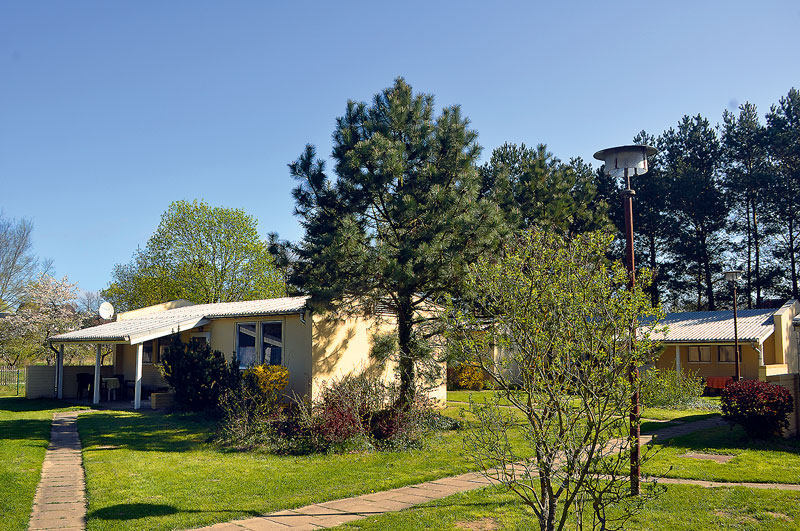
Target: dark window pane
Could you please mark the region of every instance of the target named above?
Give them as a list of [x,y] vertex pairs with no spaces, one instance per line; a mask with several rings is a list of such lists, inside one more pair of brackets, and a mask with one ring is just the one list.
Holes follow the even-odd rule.
[[250,367],[259,363],[257,359],[256,344],[256,323],[243,323],[237,325],[237,357],[240,368]]
[[263,362],[273,365],[280,365],[282,362],[282,323],[261,323],[262,343]]

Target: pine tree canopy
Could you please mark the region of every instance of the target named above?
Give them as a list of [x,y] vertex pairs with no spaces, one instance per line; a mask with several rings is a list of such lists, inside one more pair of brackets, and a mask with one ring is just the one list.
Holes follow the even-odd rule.
[[418,311],[445,293],[457,292],[466,264],[479,259],[496,241],[498,209],[480,200],[480,182],[476,165],[481,148],[459,106],[446,107],[435,117],[433,95],[417,93],[400,77],[393,85],[376,95],[371,104],[348,101],[344,115],[338,118],[333,136],[334,175],[330,177],[310,144],[290,168],[291,175],[301,183],[294,191],[297,213],[306,233],[294,250],[298,259],[292,281],[312,295],[312,304],[351,313],[369,311],[377,301],[387,305],[397,317],[401,380],[405,392],[413,387],[414,364],[423,357],[426,334],[423,330],[425,319]]

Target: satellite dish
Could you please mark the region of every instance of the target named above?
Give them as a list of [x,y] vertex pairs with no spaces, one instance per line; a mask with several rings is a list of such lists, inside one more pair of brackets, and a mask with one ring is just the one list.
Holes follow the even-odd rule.
[[111,303],[107,302],[103,302],[99,307],[99,311],[100,317],[107,320],[111,318],[114,314],[114,309]]

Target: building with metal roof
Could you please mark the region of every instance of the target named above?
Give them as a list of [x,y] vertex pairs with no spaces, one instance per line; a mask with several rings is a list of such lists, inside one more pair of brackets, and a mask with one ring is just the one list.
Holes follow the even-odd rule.
[[[289,370],[288,392],[313,398],[330,381],[351,373],[369,369],[387,379],[394,379],[394,368],[390,362],[377,368],[369,353],[374,334],[393,331],[395,324],[392,316],[382,315],[342,318],[331,315],[311,313],[307,296],[299,296],[249,301],[195,305],[182,299],[119,314],[114,321],[54,336],[48,340],[59,353],[56,366],[29,367],[27,397],[54,396],[61,398],[80,397],[88,384],[92,387],[92,402],[99,403],[104,388],[108,399],[112,398],[112,389],[125,400],[132,398],[134,408],[139,409],[150,394],[169,391],[159,368],[159,357],[173,336],[179,336],[183,342],[204,341],[231,361],[235,358],[242,369],[264,363],[285,365]],[[64,349],[75,348],[76,343],[96,345],[96,365],[88,367],[64,366]],[[443,402],[447,397],[443,381],[430,395]],[[102,364],[102,349],[111,349],[110,364]]]
[[705,378],[725,378],[734,376],[735,364],[735,342],[738,336],[742,377],[746,379],[764,379],[768,376],[782,374],[797,374],[799,366],[798,337],[796,325],[800,325],[800,304],[792,299],[777,309],[739,310],[735,328],[733,311],[680,312],[667,314],[662,323],[666,330],[651,337],[662,341],[664,350],[655,364],[659,368],[673,368],[694,373]]

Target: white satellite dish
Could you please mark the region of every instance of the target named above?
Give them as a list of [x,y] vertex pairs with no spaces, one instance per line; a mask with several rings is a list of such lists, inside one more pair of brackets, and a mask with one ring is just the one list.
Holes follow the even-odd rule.
[[100,317],[107,320],[111,318],[114,314],[114,309],[112,304],[108,302],[104,302],[99,306],[99,311]]

